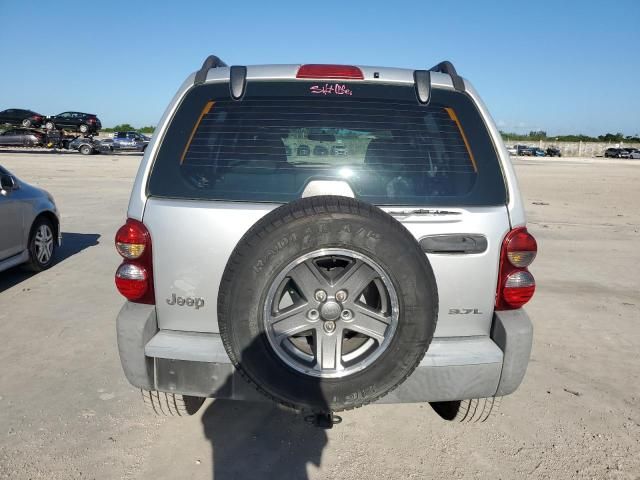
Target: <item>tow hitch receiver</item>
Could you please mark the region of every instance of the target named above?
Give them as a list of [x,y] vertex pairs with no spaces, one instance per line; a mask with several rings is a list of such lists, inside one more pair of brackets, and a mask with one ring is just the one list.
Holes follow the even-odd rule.
[[342,423],[342,417],[336,415],[332,412],[323,412],[321,413],[316,413],[305,417],[305,422],[317,427],[325,429],[332,429],[334,425]]

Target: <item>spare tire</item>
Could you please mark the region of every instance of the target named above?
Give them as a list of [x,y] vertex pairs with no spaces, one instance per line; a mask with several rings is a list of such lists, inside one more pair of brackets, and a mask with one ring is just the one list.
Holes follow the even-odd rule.
[[436,325],[438,302],[436,282],[428,259],[412,235],[396,220],[378,208],[350,198],[333,196],[318,196],[295,201],[277,208],[262,218],[244,235],[229,258],[221,283],[218,299],[218,323],[225,348],[236,369],[262,393],[277,402],[292,408],[316,412],[338,411],[361,406],[377,400],[401,384],[419,364],[431,341]]

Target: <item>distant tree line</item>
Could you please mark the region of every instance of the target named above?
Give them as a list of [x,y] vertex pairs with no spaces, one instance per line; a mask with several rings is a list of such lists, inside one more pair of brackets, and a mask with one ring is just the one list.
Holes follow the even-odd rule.
[[613,142],[617,143],[622,142],[640,142],[640,135],[625,135],[621,133],[608,133],[596,137],[581,134],[561,135],[554,135],[548,136],[546,131],[538,130],[540,131],[531,131],[526,134],[522,134],[500,131],[502,136],[505,141],[538,141],[543,140],[548,141],[571,142]]
[[125,124],[120,124],[113,127],[107,128],[102,128],[102,131],[106,132],[127,131],[136,131],[142,133],[148,133],[150,134],[154,132],[156,126],[146,126],[139,128],[134,127],[127,123]]

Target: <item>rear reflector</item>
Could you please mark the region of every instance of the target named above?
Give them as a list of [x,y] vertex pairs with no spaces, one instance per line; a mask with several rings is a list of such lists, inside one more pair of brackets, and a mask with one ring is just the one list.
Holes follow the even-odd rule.
[[148,287],[148,275],[146,269],[143,267],[135,264],[123,263],[118,269],[115,276],[115,283],[119,292],[129,300],[137,300],[142,298],[147,293]]
[[340,65],[312,64],[301,65],[296,76],[297,78],[320,79],[364,79],[363,73],[359,68],[354,66]]

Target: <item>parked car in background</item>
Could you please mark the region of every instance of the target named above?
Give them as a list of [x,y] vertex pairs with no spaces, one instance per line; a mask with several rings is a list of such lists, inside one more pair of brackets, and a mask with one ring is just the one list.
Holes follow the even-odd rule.
[[562,157],[560,149],[556,147],[548,147],[545,152],[545,155],[551,157]]
[[133,151],[144,152],[149,143],[150,138],[138,132],[132,131],[127,131],[123,132],[114,132],[114,135],[112,139],[106,139],[102,141],[103,148],[112,151]]
[[532,156],[533,154],[532,147],[531,147],[524,145],[515,145],[514,147],[516,150],[518,156]]
[[306,145],[300,145],[297,149],[297,156],[309,156],[310,154],[310,147]]
[[331,155],[336,156],[346,156],[347,154],[347,150],[345,146],[343,145],[336,145],[331,147]]
[[515,146],[511,146],[513,147],[506,147],[509,154],[512,155],[517,155],[517,150]]
[[77,137],[68,143],[68,149],[73,150],[79,151],[82,155],[90,155],[95,153],[99,153],[102,149],[102,143],[98,140],[92,138],[86,137]]
[[40,271],[49,268],[53,263],[55,252],[61,241],[59,214],[53,197],[45,190],[32,186],[16,177],[0,165],[0,224],[2,228],[0,236],[0,271],[25,263],[32,271]]
[[31,127],[40,127],[44,120],[44,116],[31,110],[23,109],[12,109],[14,108],[0,111],[0,124],[6,124],[14,126],[20,126],[28,128]]
[[100,121],[95,114],[92,114],[80,112],[73,112],[64,112],[46,119],[45,126],[47,130],[61,129],[68,130],[78,131],[84,134],[92,133],[96,133],[100,130],[102,126]]
[[313,155],[316,156],[326,156],[330,153],[327,147],[320,145],[318,145],[314,147],[313,151]]
[[531,150],[531,155],[533,156],[540,157],[544,157],[545,155],[545,151],[542,149],[537,147],[533,147]]
[[7,130],[0,134],[0,146],[18,146],[25,147],[40,146],[44,144],[45,139],[45,135],[37,131],[28,129],[18,128]]
[[604,151],[604,156],[610,158],[630,158],[630,154],[626,149],[620,148],[609,148]]
[[632,150],[630,153],[630,158],[635,159],[640,159],[640,150],[636,149],[632,149]]

